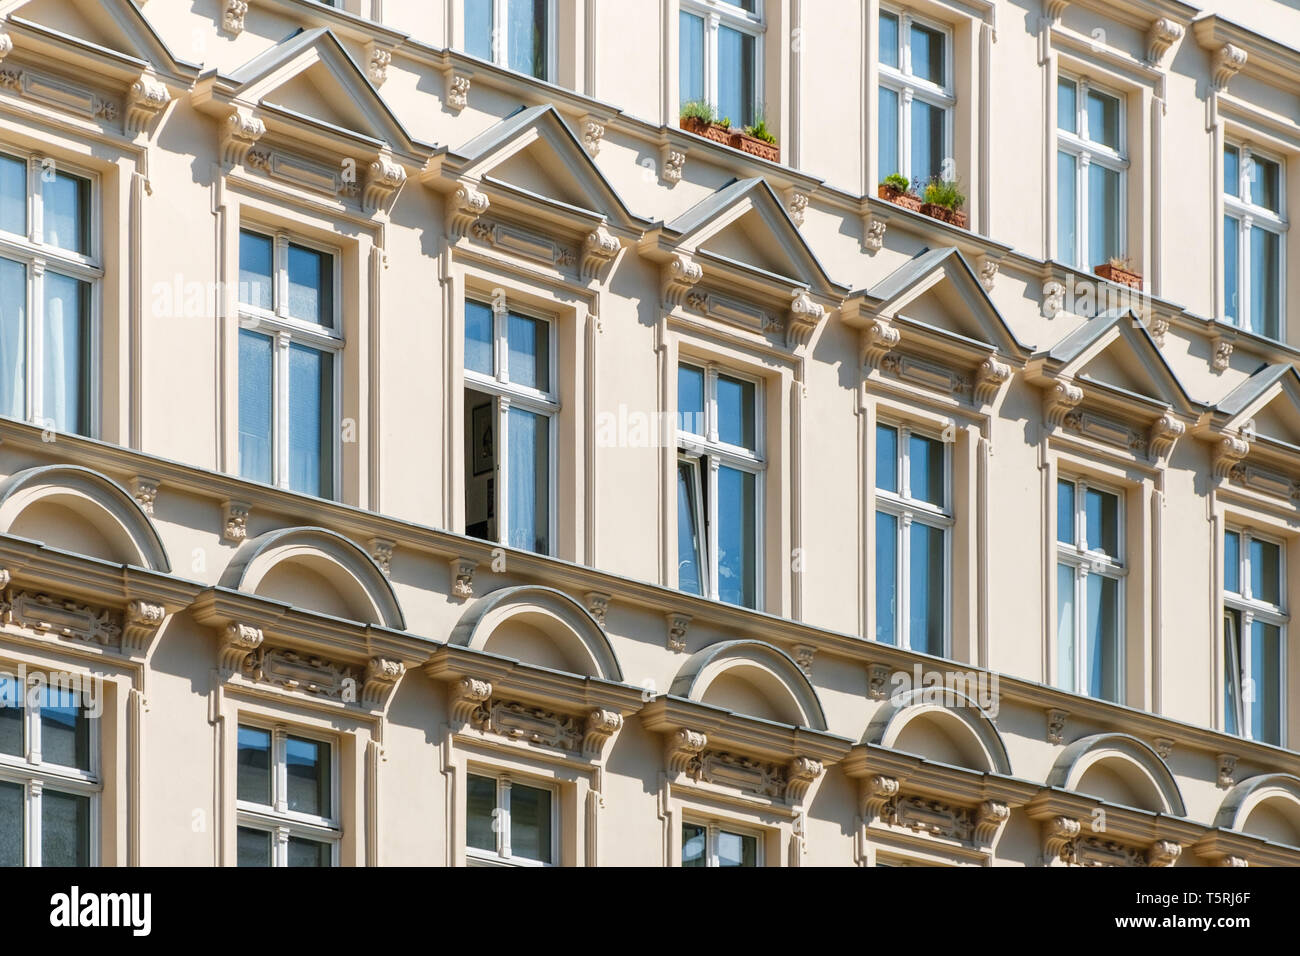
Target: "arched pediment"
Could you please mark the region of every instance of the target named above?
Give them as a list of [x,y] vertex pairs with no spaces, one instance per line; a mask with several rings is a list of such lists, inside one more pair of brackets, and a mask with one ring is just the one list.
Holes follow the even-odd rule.
[[954,689],[920,687],[893,696],[872,720],[864,740],[887,748],[900,750],[943,763],[953,764],[977,771],[1011,775],[1011,769],[1004,742],[999,731],[977,701]]
[[563,592],[543,586],[517,586],[492,592],[472,603],[453,630],[448,642],[476,650],[516,659],[522,662],[577,675],[622,682],[622,670],[607,636],[587,609]]
[[1184,802],[1177,784],[1167,765],[1148,744],[1128,734],[1111,733],[1094,735],[1076,740],[1062,751],[1047,779],[1048,785],[1094,796],[1140,809],[1179,816],[1186,816]]
[[147,514],[126,490],[110,478],[85,467],[73,465],[51,465],[32,468],[16,473],[0,483],[0,533],[37,539],[53,547],[119,563],[135,565],[157,571],[171,572],[171,565],[162,541]]
[[1216,826],[1260,837],[1274,842],[1300,847],[1300,778],[1289,774],[1273,773],[1248,778],[1231,788],[1225,796],[1215,820]]
[[671,694],[763,719],[824,731],[827,727],[823,710],[815,690],[804,673],[788,655],[773,645],[754,640],[736,640],[723,642],[706,647],[689,658],[671,685]]
[[371,557],[351,541],[334,532],[319,527],[298,527],[271,531],[245,541],[236,552],[221,579],[221,586],[284,601],[303,609],[397,629],[405,629],[404,617],[390,583]]

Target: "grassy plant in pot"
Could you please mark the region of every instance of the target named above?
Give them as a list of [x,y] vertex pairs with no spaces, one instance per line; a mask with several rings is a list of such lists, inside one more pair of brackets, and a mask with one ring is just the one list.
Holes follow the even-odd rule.
[[751,126],[745,127],[742,133],[733,133],[731,145],[748,153],[772,162],[779,162],[780,152],[775,137],[768,128],[765,119],[760,112],[757,121]]
[[682,105],[679,123],[681,128],[724,145],[730,145],[731,136],[729,119],[720,120],[711,104],[701,101],[692,101]]
[[1122,257],[1110,257],[1107,262],[1094,268],[1094,273],[1104,279],[1141,291],[1143,284],[1143,280],[1141,275],[1133,271],[1130,260]]
[[910,191],[910,183],[907,178],[897,173],[891,173],[878,186],[878,194],[879,198],[915,211],[919,211],[921,206],[921,199]]
[[947,181],[936,177],[927,183],[921,197],[922,202],[920,210],[923,214],[965,229],[968,223],[966,214],[960,210],[966,199],[955,180]]

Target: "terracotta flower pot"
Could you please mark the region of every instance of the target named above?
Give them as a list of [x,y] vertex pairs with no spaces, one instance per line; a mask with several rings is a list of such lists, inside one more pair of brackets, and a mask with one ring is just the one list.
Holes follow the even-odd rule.
[[772,162],[780,162],[780,151],[777,145],[742,132],[732,132],[730,145],[747,153]]
[[729,128],[717,123],[708,123],[693,117],[685,117],[680,119],[679,124],[682,129],[723,145],[731,145],[731,132]]
[[1142,290],[1143,280],[1141,275],[1122,268],[1117,267],[1109,263],[1105,263],[1094,268],[1094,273],[1102,278],[1140,291]]
[[947,207],[932,203],[922,203],[920,207],[921,213],[935,219],[946,222],[962,229],[967,228],[968,222],[966,213],[960,210],[954,210]]
[[920,198],[914,195],[887,184],[881,183],[878,187],[878,198],[887,201],[913,211],[920,211],[922,204]]

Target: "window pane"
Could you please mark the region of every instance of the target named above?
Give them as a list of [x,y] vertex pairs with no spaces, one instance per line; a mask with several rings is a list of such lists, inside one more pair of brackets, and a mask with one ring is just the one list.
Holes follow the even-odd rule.
[[242,477],[268,483],[272,482],[272,341],[269,337],[246,330],[239,331],[239,470]]
[[511,406],[508,412],[508,544],[512,547],[544,554],[549,552],[549,491],[550,453],[549,418]]
[[1225,279],[1224,302],[1225,317],[1231,319],[1234,324],[1240,324],[1240,308],[1239,304],[1240,286],[1240,269],[1239,265],[1240,247],[1240,223],[1232,216],[1224,216],[1224,267]]
[[288,810],[327,818],[331,816],[331,794],[330,747],[326,743],[290,736],[285,743],[286,777],[286,801]]
[[909,594],[909,645],[911,649],[936,656],[944,656],[945,574],[945,538],[943,530],[912,521],[910,528]]
[[549,79],[548,60],[548,36],[547,13],[548,0],[507,0],[507,64],[510,69],[544,80]]
[[1224,151],[1224,187],[1226,195],[1240,197],[1240,154],[1237,147],[1227,145]]
[[699,504],[698,467],[688,462],[679,462],[678,469],[678,586],[680,590],[699,595],[703,593],[703,576],[700,564],[699,533]]
[[1224,615],[1225,655],[1224,659],[1225,717],[1225,729],[1228,734],[1241,735],[1240,715],[1243,673],[1241,667],[1240,612],[1227,608]]
[[464,0],[464,49],[469,55],[490,61],[492,57],[492,46],[493,14],[494,0]]
[[68,690],[46,686],[43,693],[40,711],[42,761],[85,771],[91,770],[90,751],[91,719],[85,714],[79,694]]
[[718,835],[718,867],[757,867],[757,840],[753,836],[730,833],[721,830]]
[[879,91],[879,118],[878,122],[879,134],[879,172],[881,180],[892,174],[902,172],[899,151],[899,97],[896,91],[880,86]]
[[1250,199],[1253,204],[1276,212],[1280,212],[1279,199],[1280,166],[1276,163],[1253,155],[1249,159],[1246,169],[1247,178],[1250,185]]
[[253,727],[239,726],[238,731],[237,758],[237,799],[265,806],[271,805],[271,735],[269,731]]
[[944,474],[945,464],[944,445],[940,441],[912,434],[909,438],[909,475],[910,481],[909,496],[914,499],[927,502],[943,508],[945,502]]
[[1067,264],[1078,265],[1077,226],[1077,157],[1065,152],[1058,152],[1057,190],[1058,194],[1058,220],[1057,255],[1059,260]]
[[940,176],[942,172],[946,138],[944,134],[946,111],[915,98],[912,103],[911,130],[911,166],[910,179],[919,191],[922,185]]
[[1280,744],[1282,707],[1281,692],[1281,653],[1280,628],[1256,619],[1252,624],[1251,673],[1251,695],[1244,695],[1250,709],[1251,735],[1255,739],[1274,744]]
[[756,602],[756,475],[722,465],[718,470],[717,480],[718,496],[717,506],[718,522],[718,593],[721,601],[753,608]]
[[1090,268],[1106,263],[1110,258],[1121,256],[1120,221],[1120,173],[1094,162],[1088,168],[1088,229],[1089,261],[1085,265]]
[[1118,581],[1098,574],[1088,574],[1086,580],[1087,605],[1086,610],[1086,693],[1092,697],[1118,702],[1118,672],[1119,661],[1118,652],[1119,619],[1118,614]]
[[44,278],[43,360],[42,417],[52,422],[57,430],[86,434],[89,423],[89,389],[88,384],[89,322],[88,318],[89,284],[69,277],[47,272]]
[[911,58],[911,71],[916,76],[941,86],[945,84],[944,37],[942,33],[918,24],[912,24],[910,34]]
[[898,430],[892,427],[880,425],[876,430],[876,489],[898,493],[899,488],[898,483]]
[[289,455],[289,486],[291,490],[327,498],[332,492],[334,429],[334,415],[332,355],[291,343],[289,350],[289,410],[288,433]]
[[898,550],[897,529],[897,517],[884,512],[877,512],[876,519],[876,640],[888,644],[897,645],[897,554]]
[[239,303],[269,310],[273,309],[273,290],[272,275],[273,245],[270,237],[241,230],[239,250]]
[[271,854],[272,836],[270,832],[240,827],[237,830],[237,867],[268,867],[272,865]]
[[1072,544],[1076,544],[1075,507],[1075,486],[1072,482],[1064,481],[1058,481],[1057,520],[1058,542]]
[[879,19],[879,62],[883,65],[899,68],[899,25],[898,18],[893,14],[882,12]]
[[1251,228],[1250,295],[1250,326],[1253,331],[1271,338],[1279,338],[1280,270],[1280,247],[1278,234],[1256,226]]
[[7,867],[23,866],[24,861],[24,794],[22,785],[9,782],[0,782],[0,866]]
[[508,366],[509,380],[515,384],[545,392],[550,391],[549,372],[549,323],[541,320],[510,313],[507,326]]
[[1058,616],[1057,643],[1057,686],[1068,691],[1074,691],[1076,683],[1076,620],[1075,597],[1075,568],[1066,564],[1058,564],[1057,573],[1057,594]]
[[26,210],[27,196],[26,163],[16,158],[0,155],[0,230],[19,235],[27,235],[27,221]]
[[472,848],[497,852],[496,779],[470,774],[467,779],[467,825],[466,846]]
[[718,436],[720,441],[752,450],[756,449],[755,418],[755,384],[719,374],[717,381]]
[[332,856],[330,844],[296,837],[290,837],[287,846],[287,867],[330,867]]
[[334,327],[333,298],[332,256],[293,244],[288,245],[288,309],[290,316],[330,327]]
[[682,830],[682,867],[707,867],[707,831],[704,826],[684,822]]
[[1086,545],[1089,550],[1100,551],[1113,558],[1118,558],[1119,554],[1118,542],[1119,526],[1118,512],[1119,502],[1116,495],[1094,489],[1088,488],[1085,495]]
[[88,213],[90,183],[85,179],[56,171],[51,178],[42,172],[42,195],[43,239],[47,245],[85,255],[89,253],[89,220]]
[[25,756],[24,735],[24,691],[16,678],[12,676],[0,677],[0,753],[15,756]]
[[1255,599],[1277,606],[1281,606],[1281,560],[1280,547],[1272,543],[1251,538],[1249,552],[1249,566],[1251,582],[1251,596]]
[[702,18],[685,12],[679,12],[679,94],[681,103],[701,102],[706,99],[704,87],[704,22]]
[[718,111],[721,116],[730,119],[733,126],[749,126],[755,122],[755,105],[754,101],[755,83],[755,37],[724,26],[718,29]]
[[41,795],[41,861],[43,867],[84,867],[90,864],[90,801],[88,797],[59,792],[46,788]]
[[465,369],[489,375],[494,375],[494,316],[490,306],[468,299],[465,303]]
[[26,268],[20,263],[0,258],[0,414],[18,418],[25,417],[26,324]]
[[1119,99],[1094,90],[1089,90],[1086,103],[1088,126],[1088,137],[1091,141],[1100,143],[1118,151],[1120,143],[1119,112]]
[[678,383],[678,427],[680,431],[701,436],[706,434],[706,424],[704,410],[704,370],[682,364],[679,368]]
[[1058,128],[1068,132],[1078,134],[1078,124],[1077,85],[1073,80],[1058,79],[1058,101],[1057,105],[1058,119]]
[[551,810],[552,794],[546,790],[513,784],[510,795],[511,855],[551,863]]
[[1229,531],[1224,534],[1224,589],[1230,592],[1240,593],[1240,537],[1238,533]]

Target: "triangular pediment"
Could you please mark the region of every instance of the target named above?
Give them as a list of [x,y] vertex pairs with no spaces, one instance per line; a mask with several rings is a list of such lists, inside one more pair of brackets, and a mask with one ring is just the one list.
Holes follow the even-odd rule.
[[1219,430],[1268,440],[1295,447],[1300,447],[1300,376],[1290,364],[1281,363],[1263,367],[1233,390],[1216,406],[1215,423]]
[[83,50],[87,58],[73,64],[93,67],[98,59],[104,67],[129,71],[128,61],[135,61],[165,76],[192,75],[198,67],[177,59],[137,5],[129,0],[12,0],[0,3],[0,16],[5,17],[5,30],[15,42],[15,48],[20,54],[26,47],[34,53],[49,52],[52,46]]

